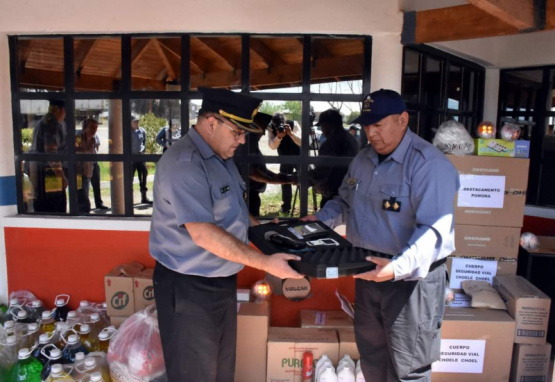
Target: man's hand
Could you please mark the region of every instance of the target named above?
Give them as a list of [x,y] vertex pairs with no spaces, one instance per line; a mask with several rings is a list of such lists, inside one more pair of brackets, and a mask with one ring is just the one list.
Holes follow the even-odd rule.
[[299,219],[301,221],[316,221],[319,219],[314,215],[308,215],[306,216],[305,216]]
[[386,281],[394,279],[395,275],[391,264],[391,260],[385,258],[368,256],[365,260],[372,262],[376,264],[376,268],[374,270],[367,272],[358,274],[353,276],[354,278],[358,278],[369,281],[380,282]]
[[293,260],[298,261],[301,259],[299,256],[283,253],[275,253],[275,254],[268,256],[264,266],[264,270],[273,275],[279,278],[283,279],[288,278],[292,278],[299,279],[305,277],[291,268],[287,262],[289,260]]
[[286,129],[282,130],[284,131],[278,132],[277,133],[277,137],[280,139],[284,138],[287,134],[288,134]]

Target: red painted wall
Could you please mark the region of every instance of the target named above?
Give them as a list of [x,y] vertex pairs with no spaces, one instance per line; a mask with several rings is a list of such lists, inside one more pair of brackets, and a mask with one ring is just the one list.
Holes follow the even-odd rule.
[[[67,294],[71,296],[70,305],[73,309],[77,308],[79,301],[84,300],[97,302],[105,300],[102,277],[116,265],[133,261],[137,261],[148,267],[154,267],[154,261],[148,253],[148,232],[84,230],[22,228],[5,228],[5,237],[9,291],[24,289],[32,292],[52,309],[56,294]],[[298,326],[298,312],[302,309],[337,310],[341,308],[334,294],[336,288],[352,302],[354,298],[354,281],[351,277],[334,280],[312,280],[312,296],[304,301],[292,302],[281,296],[272,296],[271,326]],[[247,288],[265,276],[264,272],[250,268],[246,268],[238,274],[238,287]]]

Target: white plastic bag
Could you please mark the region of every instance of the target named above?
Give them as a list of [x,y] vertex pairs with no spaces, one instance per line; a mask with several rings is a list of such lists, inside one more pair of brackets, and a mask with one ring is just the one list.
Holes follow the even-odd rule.
[[454,120],[449,120],[440,125],[433,140],[433,145],[437,147],[441,151],[447,154],[464,155],[473,154],[475,146],[473,140],[468,132],[465,128],[464,125]]
[[165,367],[156,311],[155,306],[151,305],[145,309],[136,313],[125,321],[111,340],[108,352],[108,360],[112,381],[116,382],[139,381],[151,381],[165,373]]

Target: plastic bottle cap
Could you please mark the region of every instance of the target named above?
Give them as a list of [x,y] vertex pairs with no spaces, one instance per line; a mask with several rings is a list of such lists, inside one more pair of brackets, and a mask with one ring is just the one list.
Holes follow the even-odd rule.
[[57,307],[58,306],[60,307],[65,305],[66,304],[64,299],[57,299],[55,303]]
[[76,363],[77,361],[81,361],[85,359],[85,355],[84,352],[77,352],[75,355],[75,359]]
[[42,302],[39,300],[34,300],[31,305],[33,308],[37,308],[42,306]]
[[41,315],[42,319],[45,320],[51,318],[52,312],[48,310],[44,311],[43,311]]
[[42,344],[48,343],[49,339],[49,335],[46,333],[44,333],[39,336],[39,343]]
[[18,351],[18,359],[26,359],[30,357],[30,352],[28,348],[23,348]]
[[99,372],[95,372],[91,374],[90,379],[91,382],[99,382],[103,380],[102,378],[102,374]]
[[27,318],[28,314],[27,311],[23,310],[19,310],[21,311],[18,311],[17,316],[18,319],[23,319]]
[[85,366],[89,368],[92,368],[96,366],[96,361],[95,359],[91,357],[87,357],[85,360]]
[[9,301],[10,306],[18,305],[19,303],[18,299],[17,298],[14,298],[10,299],[10,303]]
[[6,330],[11,329],[15,326],[15,322],[11,320],[9,320],[4,323],[4,327]]
[[80,331],[81,333],[86,334],[90,332],[90,326],[87,324],[83,324],[82,326],[81,324]]
[[28,324],[28,330],[29,332],[33,332],[37,331],[39,327],[37,323],[32,323]]
[[100,317],[98,313],[95,313],[91,314],[90,318],[92,322],[96,322],[100,320]]
[[63,369],[62,365],[60,364],[54,364],[53,366],[52,364],[51,373],[54,374],[58,374],[62,373]]
[[98,338],[103,341],[108,339],[109,337],[109,333],[107,332],[101,332],[100,334],[99,332]]
[[77,335],[76,335],[73,334],[68,337],[68,344],[74,344],[79,342],[79,339]]
[[55,348],[50,351],[50,358],[53,359],[57,359],[61,358],[62,354],[61,350],[57,348]]
[[87,307],[89,304],[89,302],[85,300],[81,300],[83,301],[80,301],[80,307]]
[[69,313],[68,311],[67,318],[75,318],[77,315],[76,311],[70,311]]
[[10,336],[9,335],[6,339],[6,343],[9,345],[13,345],[17,343],[17,337],[14,335]]

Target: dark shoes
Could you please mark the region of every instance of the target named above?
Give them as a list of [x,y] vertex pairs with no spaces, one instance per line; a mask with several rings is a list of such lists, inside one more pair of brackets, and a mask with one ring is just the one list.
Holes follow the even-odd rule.
[[147,197],[143,197],[141,200],[141,203],[144,204],[153,204],[153,201],[149,200]]
[[104,205],[100,205],[95,207],[97,208],[95,209],[102,210],[106,210],[110,208]]

